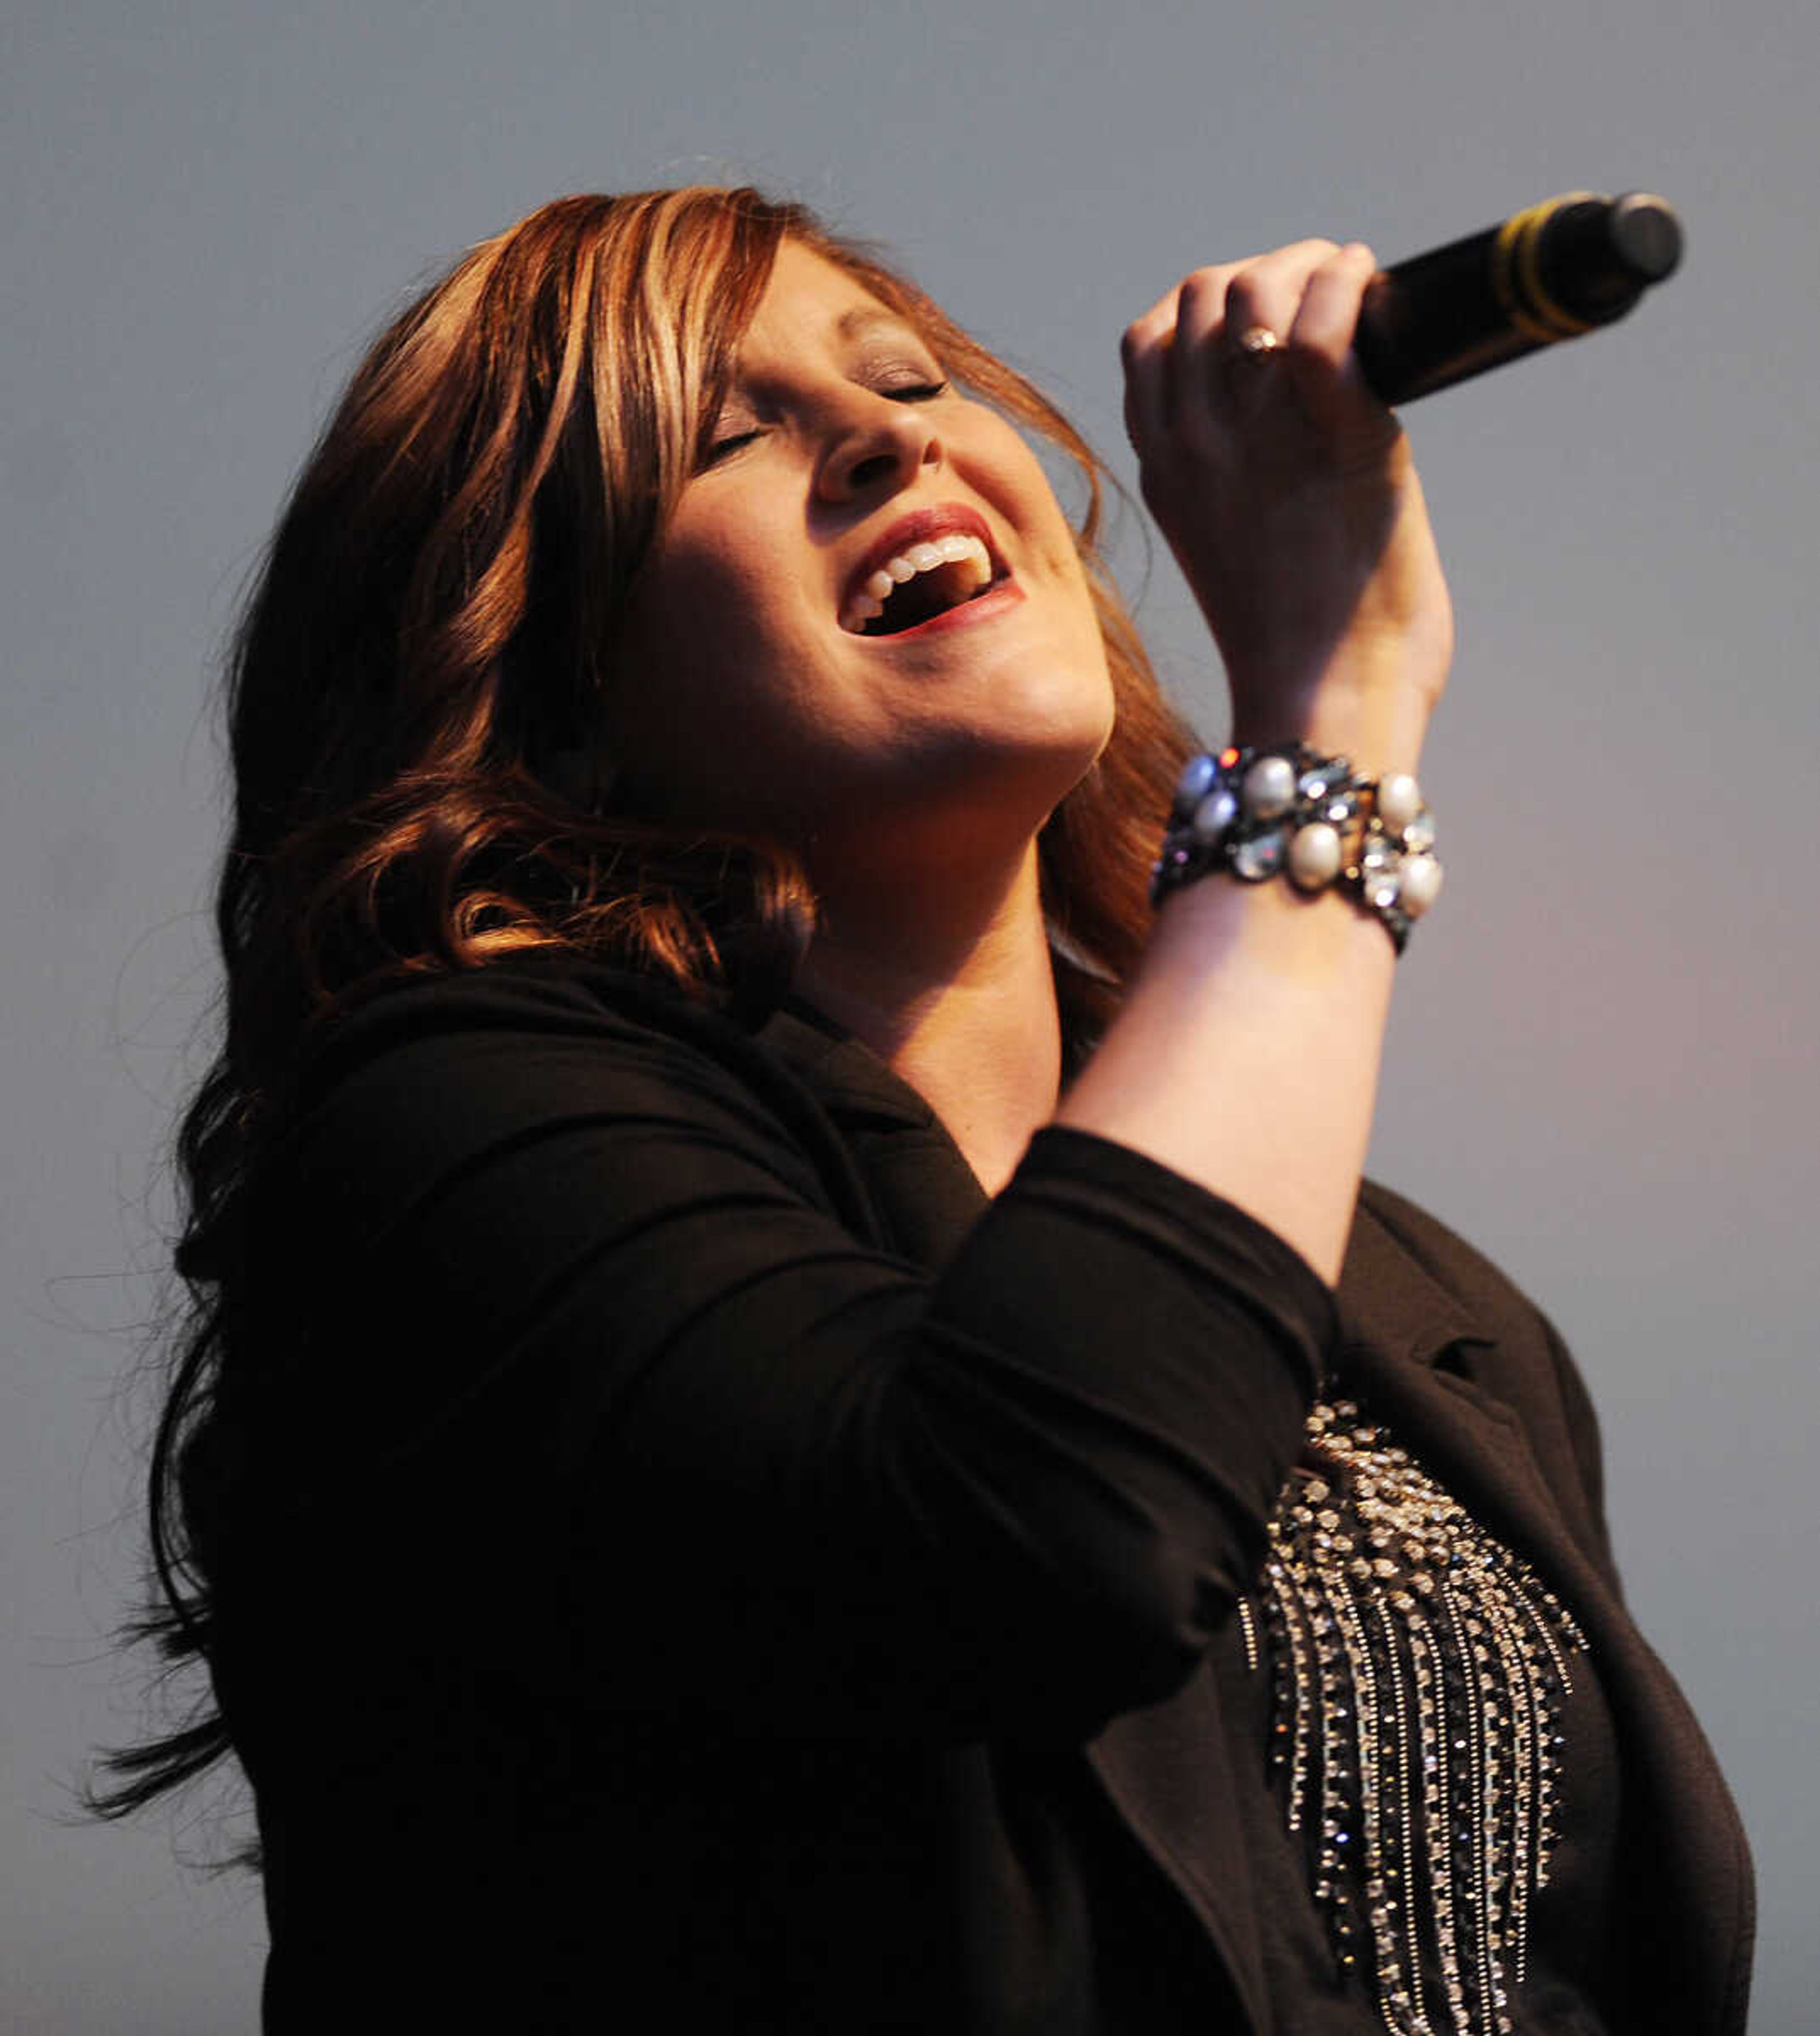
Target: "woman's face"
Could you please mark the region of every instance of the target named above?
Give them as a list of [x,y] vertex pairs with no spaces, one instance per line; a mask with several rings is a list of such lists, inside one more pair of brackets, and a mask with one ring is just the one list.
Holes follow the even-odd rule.
[[944,369],[917,331],[836,266],[786,241],[746,336],[710,452],[637,585],[620,655],[620,736],[646,801],[669,816],[714,828],[768,832],[807,855],[872,853],[887,839],[905,854],[919,838],[962,849],[968,833],[1030,835],[1090,765],[1110,734],[1113,704],[1103,643],[1071,532],[1034,454],[999,413],[944,385]]

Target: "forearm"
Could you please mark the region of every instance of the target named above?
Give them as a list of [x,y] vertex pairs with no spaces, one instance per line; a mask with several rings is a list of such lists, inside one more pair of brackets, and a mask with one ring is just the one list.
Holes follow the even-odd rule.
[[[1428,718],[1443,689],[1452,649],[1452,613],[1415,468],[1395,421],[1358,386],[1347,350],[1370,251],[1307,242],[1249,262],[1196,271],[1126,334],[1127,413],[1146,493],[1214,632],[1233,691],[1234,742],[1264,748],[1298,741],[1373,779],[1416,771]],[[1330,1283],[1338,1277],[1369,1138],[1396,954],[1385,928],[1332,887],[1305,896],[1285,878],[1248,884],[1221,872],[1176,890],[1161,907],[1150,949],[1100,1050],[1063,1103],[1060,1120],[1129,1144],[1248,1211],[1276,1231]],[[1283,358],[1261,369],[1234,348],[1233,333],[1276,334]]]
[[1162,907],[1151,948],[1120,1016],[1058,1111],[1058,1121],[1129,1145],[1245,1209],[1291,1244],[1329,1284],[1337,1279],[1368,1140],[1396,956],[1384,929],[1332,892],[1306,899],[1279,881],[1253,887],[1214,877],[1173,896]]

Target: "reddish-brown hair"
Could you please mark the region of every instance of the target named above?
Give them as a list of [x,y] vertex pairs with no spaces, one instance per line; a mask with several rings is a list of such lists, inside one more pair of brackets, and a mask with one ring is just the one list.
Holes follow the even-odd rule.
[[[577,756],[610,746],[613,701],[640,678],[616,658],[616,634],[638,575],[703,452],[745,329],[786,237],[835,262],[925,336],[948,373],[1072,462],[1085,486],[1079,540],[1110,658],[1117,714],[1108,748],[1044,828],[1038,849],[1070,1058],[1078,1061],[1110,1013],[1147,927],[1148,863],[1188,735],[1162,699],[1098,554],[1102,470],[1061,414],[898,273],[797,208],[746,190],[695,189],[559,199],[471,251],[386,330],[352,378],[280,522],[233,646],[226,688],[236,805],[216,904],[227,984],[223,1047],[181,1126],[178,1156],[190,1200],[178,1262],[192,1295],[151,1465],[152,1550],[160,1602],[141,1629],[178,1661],[209,1656],[209,1418],[227,1349],[224,1304],[240,1186],[305,1036],[353,1000],[408,976],[479,966],[516,947],[562,948],[665,975],[691,991],[756,1013],[783,988],[812,926],[815,903],[801,869],[774,843],[665,831],[579,789],[612,780],[612,756]],[[228,1746],[218,1717],[205,1712],[183,1732],[113,1758],[118,1785],[101,1806],[124,1811],[201,1771]]]

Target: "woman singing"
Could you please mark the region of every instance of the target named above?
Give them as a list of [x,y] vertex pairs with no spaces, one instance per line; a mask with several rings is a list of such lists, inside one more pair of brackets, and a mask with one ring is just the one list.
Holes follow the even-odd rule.
[[[1361,1174],[1396,955],[1438,889],[1434,825],[1414,776],[1451,654],[1450,608],[1407,442],[1349,364],[1369,251],[1316,240],[1192,274],[1125,334],[1126,415],[1148,503],[1203,607],[1232,688],[1230,747],[1204,756],[1160,697],[1097,557],[1098,469],[1059,414],[897,273],[749,190],[562,199],[475,250],[392,326],[358,371],[282,518],[237,639],[228,694],[236,805],[217,903],[228,985],[224,1043],[183,1129],[190,1314],[153,1474],[166,1645],[206,1666],[216,1709],[126,1761],[116,1804],[144,1800],[231,1750],[251,1781],[271,1936],[267,2031],[720,2030],[744,2036],[1359,2036],[1741,2031],[1748,1971],[1750,1873],[1737,1819],[1698,1727],[1622,1610],[1603,1521],[1597,1432],[1577,1372],[1546,1320],[1464,1243]],[[1083,527],[1065,519],[1031,443],[1085,478]]]

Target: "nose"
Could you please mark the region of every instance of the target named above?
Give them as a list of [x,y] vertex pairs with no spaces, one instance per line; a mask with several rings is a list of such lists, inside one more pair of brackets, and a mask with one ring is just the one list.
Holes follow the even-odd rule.
[[919,405],[895,402],[873,391],[857,390],[830,432],[817,475],[817,492],[829,503],[848,502],[874,494],[890,494],[906,486],[922,467],[940,465],[944,454],[929,413]]

